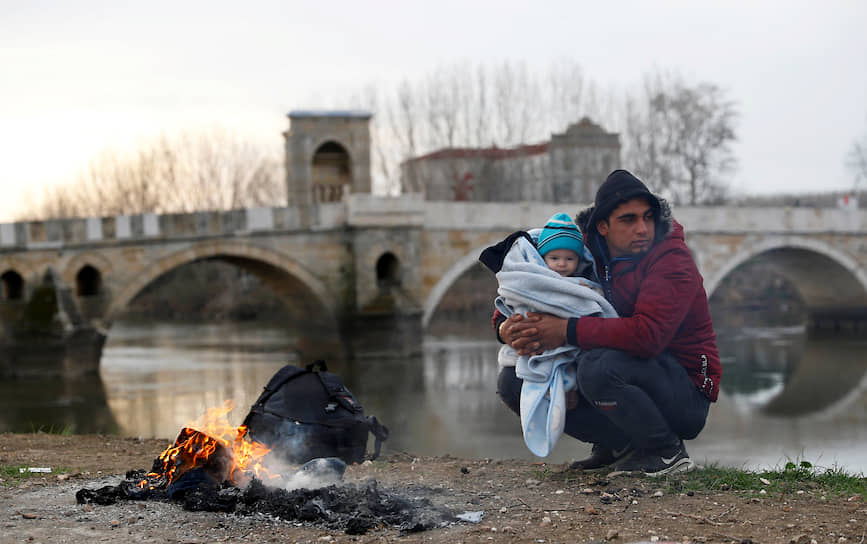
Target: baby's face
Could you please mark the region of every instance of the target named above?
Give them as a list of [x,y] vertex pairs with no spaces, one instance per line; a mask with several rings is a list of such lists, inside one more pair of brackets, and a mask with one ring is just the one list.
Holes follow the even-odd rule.
[[547,253],[543,258],[548,267],[562,276],[571,276],[576,270],[579,263],[579,257],[577,253],[571,250],[563,249],[554,249]]

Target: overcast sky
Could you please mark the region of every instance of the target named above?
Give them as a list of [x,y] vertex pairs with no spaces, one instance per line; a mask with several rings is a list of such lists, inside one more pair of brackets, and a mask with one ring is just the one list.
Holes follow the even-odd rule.
[[642,75],[655,67],[675,71],[694,81],[711,81],[723,87],[738,102],[741,116],[735,150],[741,167],[733,179],[734,190],[748,193],[803,192],[851,188],[853,182],[843,163],[851,143],[867,134],[867,0],[796,1],[522,1],[502,0],[374,1],[170,1],[0,0],[0,221],[10,220],[25,191],[72,179],[99,150],[129,148],[160,133],[218,125],[257,140],[280,146],[288,110],[315,107],[318,94],[332,96],[371,82],[385,85],[426,75],[438,65],[467,61],[474,63],[518,61],[543,68],[561,58],[579,62],[588,78],[604,88],[637,86]]

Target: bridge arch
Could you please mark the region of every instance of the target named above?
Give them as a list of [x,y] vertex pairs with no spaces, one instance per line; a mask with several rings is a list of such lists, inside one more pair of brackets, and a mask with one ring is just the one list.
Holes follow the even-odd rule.
[[100,294],[102,291],[103,280],[102,275],[98,269],[88,264],[82,267],[76,276],[75,291],[76,296],[94,296]]
[[24,297],[24,290],[25,282],[20,273],[13,269],[0,270],[0,300],[6,301],[13,300],[22,300]]
[[44,269],[40,271],[39,265],[30,260],[18,258],[14,256],[0,256],[0,274],[11,270],[21,275],[25,282],[34,281],[41,279],[44,273]]
[[94,251],[90,251],[76,255],[68,262],[60,275],[65,285],[75,286],[83,269],[88,266],[94,269],[100,276],[103,280],[109,276],[113,270],[113,266],[111,260],[101,253]]
[[379,288],[395,286],[400,286],[401,282],[400,272],[400,262],[393,252],[387,250],[376,260],[376,274],[377,284]]
[[479,262],[478,257],[484,249],[490,246],[490,243],[476,248],[461,258],[445,272],[431,290],[426,299],[423,307],[422,320],[422,328],[425,329],[429,324],[434,312],[442,299],[451,286],[466,272],[473,266]]
[[[705,283],[709,298],[729,274],[749,261],[758,258],[772,265],[775,270],[790,281],[803,297],[812,326],[822,327],[827,319],[836,325],[839,318],[845,321],[849,312],[857,316],[867,302],[867,271],[849,254],[821,240],[799,237],[777,236],[753,243],[747,236],[743,248],[728,258]],[[851,360],[853,354],[843,353],[848,347],[844,344],[826,340],[820,336],[807,342],[791,374],[765,402],[761,408],[766,414],[777,417],[794,415],[816,419],[826,419],[840,413],[867,390],[867,371],[846,364],[836,365],[837,361]]]
[[290,289],[298,288],[308,295],[300,303],[323,310],[326,321],[336,322],[335,297],[331,295],[324,284],[299,263],[278,252],[259,246],[241,243],[218,241],[201,242],[187,249],[177,251],[154,262],[136,274],[134,279],[119,289],[106,313],[106,320],[110,323],[128,304],[134,297],[153,281],[170,270],[195,261],[207,259],[220,259],[250,270],[276,291],[281,298],[288,299],[290,291],[294,296],[297,292]]
[[[823,241],[798,237],[772,237],[754,243],[748,238],[744,240],[751,245],[728,257],[725,264],[716,268],[714,274],[705,280],[705,288],[710,298],[725,277],[751,259],[762,256],[770,260],[781,274],[792,282],[801,294],[809,309],[837,306],[843,308],[867,304],[867,273],[853,257]],[[858,293],[854,298],[851,293]]]
[[353,152],[352,147],[345,139],[336,134],[324,134],[317,139],[312,147],[314,151],[311,155],[308,160],[312,163],[318,153],[331,151],[332,152],[339,151],[345,154],[349,165],[353,165]]

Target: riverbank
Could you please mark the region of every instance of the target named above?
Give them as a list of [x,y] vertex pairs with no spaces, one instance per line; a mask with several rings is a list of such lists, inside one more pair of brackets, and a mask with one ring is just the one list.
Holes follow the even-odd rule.
[[[76,504],[75,492],[120,482],[127,470],[149,468],[168,441],[95,435],[66,436],[38,433],[34,434],[0,434],[0,511],[4,512],[0,542],[65,542],[76,544],[123,541],[204,543],[211,542],[423,542],[441,544],[460,542],[519,542],[523,543],[675,541],[682,542],[863,542],[867,533],[867,506],[862,499],[866,479],[837,472],[818,476],[806,466],[791,467],[789,471],[760,474],[708,468],[690,474],[654,479],[620,476],[612,478],[570,471],[565,464],[549,465],[518,460],[461,459],[448,456],[424,457],[408,453],[393,453],[375,461],[348,467],[343,481],[353,485],[375,479],[380,488],[416,497],[423,495],[433,504],[457,512],[485,512],[479,523],[461,521],[422,532],[401,535],[396,528],[382,527],[357,535],[272,518],[185,511],[176,503],[125,501],[106,506]],[[50,468],[52,473],[19,473],[20,468]]]

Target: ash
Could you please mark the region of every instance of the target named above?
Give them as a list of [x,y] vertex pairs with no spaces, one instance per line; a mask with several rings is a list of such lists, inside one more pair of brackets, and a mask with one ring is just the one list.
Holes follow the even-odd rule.
[[185,474],[183,478],[167,486],[151,485],[140,487],[140,483],[148,478],[145,470],[129,471],[121,484],[92,489],[81,489],[76,494],[77,503],[84,504],[111,505],[123,500],[150,500],[180,503],[185,510],[234,513],[245,516],[264,515],[288,521],[301,522],[351,534],[365,534],[368,530],[383,526],[393,527],[405,533],[418,532],[449,525],[458,520],[453,513],[423,497],[405,497],[393,490],[381,489],[375,479],[358,484],[331,485],[314,489],[285,489],[269,487],[255,477],[244,489],[227,482],[217,483],[203,471],[195,469]]

